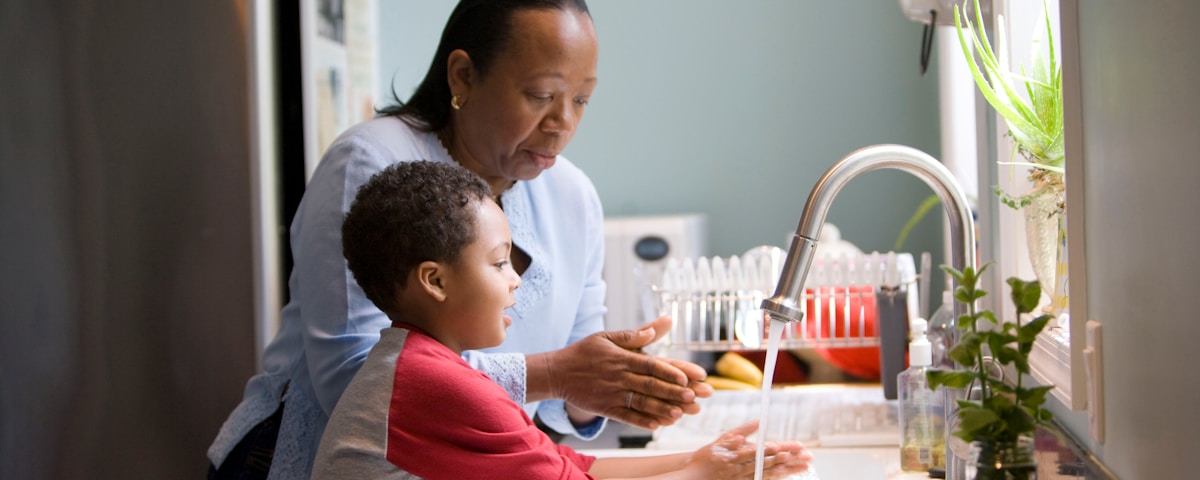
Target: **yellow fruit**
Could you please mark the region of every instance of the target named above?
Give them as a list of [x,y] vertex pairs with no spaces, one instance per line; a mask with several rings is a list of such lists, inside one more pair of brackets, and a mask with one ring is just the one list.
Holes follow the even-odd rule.
[[727,352],[719,358],[715,365],[716,370],[719,375],[753,385],[757,388],[761,388],[763,380],[763,372],[752,362],[739,354],[732,352]]
[[748,383],[737,380],[715,375],[709,375],[704,382],[707,383],[716,390],[744,390],[755,391],[760,390],[761,387],[757,387]]

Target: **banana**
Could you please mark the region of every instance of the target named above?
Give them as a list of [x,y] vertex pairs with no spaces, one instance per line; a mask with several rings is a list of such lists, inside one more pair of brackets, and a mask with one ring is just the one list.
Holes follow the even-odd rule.
[[715,375],[710,375],[703,381],[714,388],[716,390],[741,390],[756,391],[760,389],[760,388],[745,382],[733,379]]
[[760,389],[763,381],[763,373],[754,363],[742,356],[734,352],[727,352],[719,358],[715,365],[716,370],[719,375],[735,380],[749,384]]

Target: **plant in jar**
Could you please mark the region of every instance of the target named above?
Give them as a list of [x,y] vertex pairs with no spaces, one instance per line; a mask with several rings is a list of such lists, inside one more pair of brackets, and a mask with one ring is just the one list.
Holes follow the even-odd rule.
[[[992,49],[986,33],[981,27],[984,23],[978,0],[974,0],[974,24],[956,4],[954,8],[956,29],[962,50],[977,87],[988,102],[1005,121],[1015,145],[1012,157],[1020,154],[1024,159],[999,162],[1003,165],[1030,167],[1028,178],[1034,189],[1019,195],[1009,194],[997,186],[994,190],[1004,204],[1017,209],[1027,207],[1039,197],[1052,196],[1061,199],[1065,185],[1062,83],[1062,71],[1055,54],[1054,39],[1048,9],[1043,1],[1043,15],[1039,19],[1031,45],[1032,71],[1010,69],[1004,16],[998,17],[997,36],[997,52]],[[975,59],[974,51],[979,52],[979,61]]]
[[[978,457],[975,463],[976,479],[1027,479],[1036,476],[1036,466],[1033,461],[1032,436],[1038,425],[1051,421],[1053,415],[1042,406],[1054,385],[1025,386],[1021,379],[1030,373],[1029,358],[1035,338],[1053,317],[1043,314],[1023,322],[1037,307],[1041,291],[1038,281],[1028,282],[1014,277],[1006,280],[1011,290],[1010,298],[1017,311],[1016,321],[1001,321],[991,310],[978,310],[976,304],[988,293],[978,287],[978,281],[990,263],[977,270],[967,267],[961,272],[944,265],[940,267],[955,278],[959,284],[954,293],[954,299],[965,306],[965,313],[957,318],[956,327],[962,332],[959,341],[949,352],[949,356],[964,369],[960,370],[932,369],[926,374],[931,388],[946,387],[971,391],[978,389],[978,398],[968,395],[947,408],[956,409],[953,435],[971,444]],[[1002,376],[991,373],[993,365],[1014,370],[1017,374],[1013,384],[1006,383]]]
[[[1032,187],[1023,193],[1015,194],[1007,192],[997,185],[992,189],[1002,203],[1022,212],[1025,220],[1025,232],[1031,266],[1041,284],[1060,297],[1065,291],[1053,292],[1064,279],[1055,278],[1063,231],[1061,222],[1065,211],[1063,82],[1061,66],[1055,53],[1055,45],[1049,10],[1045,0],[1030,44],[1032,65],[1031,70],[1010,68],[1007,29],[1003,16],[998,17],[996,50],[992,49],[991,42],[983,28],[984,22],[978,0],[974,0],[974,21],[958,5],[954,6],[955,25],[961,49],[978,90],[1004,120],[1015,146],[1009,159],[999,164],[1014,167],[1028,167],[1027,178]],[[899,250],[908,233],[939,201],[936,196],[926,199],[902,229],[894,248]]]
[[[974,0],[974,21],[958,5],[954,6],[955,26],[961,49],[978,90],[1004,120],[1015,145],[1009,159],[999,164],[1015,167],[1028,166],[1027,178],[1032,185],[1032,189],[1020,194],[1012,194],[995,185],[993,190],[1001,202],[1012,208],[1024,211],[1033,219],[1052,222],[1064,211],[1065,187],[1063,88],[1061,66],[1055,53],[1055,42],[1048,8],[1043,0],[1043,13],[1038,20],[1030,45],[1032,65],[1029,72],[1023,67],[1013,71],[1009,61],[1007,30],[1003,16],[998,17],[996,50],[992,49],[990,40],[982,27],[985,23],[978,0]],[[935,195],[924,201],[905,225],[893,248],[899,250],[910,230],[939,202]],[[1039,241],[1052,243],[1051,232],[1046,232]],[[1040,281],[1051,280],[1040,275]]]

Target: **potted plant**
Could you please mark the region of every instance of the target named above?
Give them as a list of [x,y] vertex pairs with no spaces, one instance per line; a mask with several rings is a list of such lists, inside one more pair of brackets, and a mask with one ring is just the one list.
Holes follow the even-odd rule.
[[[1006,479],[1031,479],[1036,477],[1032,436],[1038,425],[1050,421],[1053,415],[1042,406],[1053,385],[1025,387],[1021,378],[1030,373],[1029,356],[1035,339],[1052,317],[1044,314],[1023,322],[1021,317],[1028,316],[1037,307],[1041,291],[1038,281],[1027,282],[1014,277],[1007,280],[1017,315],[1016,321],[1001,321],[989,310],[978,310],[976,304],[988,293],[978,287],[979,279],[990,263],[977,270],[967,267],[961,272],[944,265],[940,267],[955,278],[959,285],[954,293],[955,300],[965,305],[966,313],[958,318],[956,326],[961,336],[947,354],[964,370],[931,370],[927,376],[931,388],[946,387],[967,393],[946,409],[954,413],[946,427],[954,436],[970,444],[972,454],[967,461],[967,477],[979,480]],[[1004,381],[1004,369],[1015,369],[1016,377],[1012,384]]]
[[[1018,195],[1010,194],[997,186],[993,189],[1003,204],[1022,211],[1026,224],[1026,235],[1032,267],[1041,284],[1053,289],[1056,284],[1055,273],[1062,217],[1065,209],[1063,104],[1061,67],[1055,55],[1054,40],[1048,9],[1043,0],[1043,14],[1039,19],[1031,45],[1032,70],[1014,70],[1009,67],[1005,24],[1002,16],[998,19],[997,34],[998,55],[992,49],[985,31],[978,0],[974,0],[975,23],[955,5],[955,24],[962,50],[979,91],[1004,120],[1015,146],[1010,160],[999,164],[1028,168],[1028,179],[1033,186],[1031,190]],[[972,51],[979,53],[978,62]],[[1019,153],[1020,161],[1014,158]]]
[[[1054,49],[1054,39],[1045,2],[1031,44],[1032,71],[1012,70],[1009,66],[1008,44],[1003,17],[999,18],[997,52],[993,50],[985,31],[981,27],[984,23],[978,0],[974,0],[974,22],[956,4],[954,8],[956,30],[964,57],[980,92],[1006,123],[1014,148],[1009,159],[999,164],[1015,167],[1028,167],[1028,179],[1032,185],[1032,189],[1020,194],[1011,194],[996,186],[992,188],[1002,203],[1022,212],[1026,221],[1026,234],[1031,263],[1040,283],[1052,289],[1056,286],[1054,274],[1056,265],[1062,216],[1065,211],[1064,152],[1062,74]],[[937,196],[931,196],[924,201],[902,229],[893,248],[899,251],[909,233],[930,209],[938,205]],[[978,61],[974,52],[980,53]]]

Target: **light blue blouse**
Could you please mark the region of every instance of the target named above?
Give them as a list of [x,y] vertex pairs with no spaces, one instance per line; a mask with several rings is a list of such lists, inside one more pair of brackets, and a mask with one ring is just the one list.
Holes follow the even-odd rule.
[[[313,459],[330,412],[390,320],[368,300],[347,268],[341,250],[341,223],[360,185],[392,163],[420,160],[454,163],[434,134],[417,131],[393,117],[383,117],[354,126],[332,143],[309,182],[290,231],[294,265],[289,281],[291,300],[282,310],[280,330],[263,353],[263,372],[248,381],[243,400],[229,416],[207,454],[214,465],[221,465],[231,449],[251,428],[275,412],[281,399],[286,402],[270,478],[309,478]],[[507,313],[514,319],[503,345],[484,351],[465,352],[464,357],[506,389],[512,398],[555,430],[589,439],[597,435],[605,422],[599,421],[577,432],[570,424],[561,400],[525,403],[525,354],[557,350],[603,328],[605,284],[601,276],[604,254],[603,214],[598,195],[586,175],[561,155],[554,166],[531,181],[520,181],[502,195],[501,202],[512,231],[513,243],[532,258],[515,293],[516,303]]]

